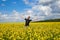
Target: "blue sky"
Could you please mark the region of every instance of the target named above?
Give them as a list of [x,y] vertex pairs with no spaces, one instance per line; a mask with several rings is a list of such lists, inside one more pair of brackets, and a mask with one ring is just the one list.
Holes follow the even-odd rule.
[[20,21],[24,21],[24,18],[28,16],[31,16],[31,18],[33,21],[37,21],[42,20],[51,19],[60,18],[60,0],[0,0],[0,22],[8,22],[15,21],[13,22]]
[[27,8],[32,8],[30,6],[26,5],[25,4],[23,0],[4,0],[6,1],[1,0],[0,3],[0,11],[4,12],[5,11],[9,12],[8,13],[15,9],[16,10],[21,12],[22,11]]

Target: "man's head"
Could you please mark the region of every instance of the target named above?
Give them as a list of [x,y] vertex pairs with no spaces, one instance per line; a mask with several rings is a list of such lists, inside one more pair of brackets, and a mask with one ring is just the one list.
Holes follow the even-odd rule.
[[30,17],[29,15],[27,19],[30,19]]

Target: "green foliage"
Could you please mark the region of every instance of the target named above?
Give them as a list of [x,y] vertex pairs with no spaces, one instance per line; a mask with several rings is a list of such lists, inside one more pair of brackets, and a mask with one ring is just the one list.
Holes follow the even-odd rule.
[[50,20],[46,20],[36,21],[37,22],[60,22],[60,19],[48,19]]

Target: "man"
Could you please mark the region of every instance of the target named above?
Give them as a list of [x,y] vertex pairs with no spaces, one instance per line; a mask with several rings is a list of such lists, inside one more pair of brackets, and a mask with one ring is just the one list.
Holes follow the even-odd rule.
[[[38,20],[37,19],[36,17],[31,20],[30,21],[30,16],[29,16],[26,18],[25,17],[21,15],[22,16],[19,16],[25,20],[25,26],[29,26],[29,23],[34,20]],[[25,19],[24,19],[24,18],[25,18]]]
[[29,23],[33,20],[30,20],[30,16],[27,17],[29,18],[25,18],[25,26],[29,26]]

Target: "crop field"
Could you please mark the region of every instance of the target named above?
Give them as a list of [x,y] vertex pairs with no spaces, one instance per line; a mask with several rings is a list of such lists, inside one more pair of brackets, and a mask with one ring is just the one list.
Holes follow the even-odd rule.
[[0,23],[0,40],[60,40],[60,22],[39,22],[37,23],[30,23],[30,26],[26,27],[25,25],[24,27],[24,23]]

